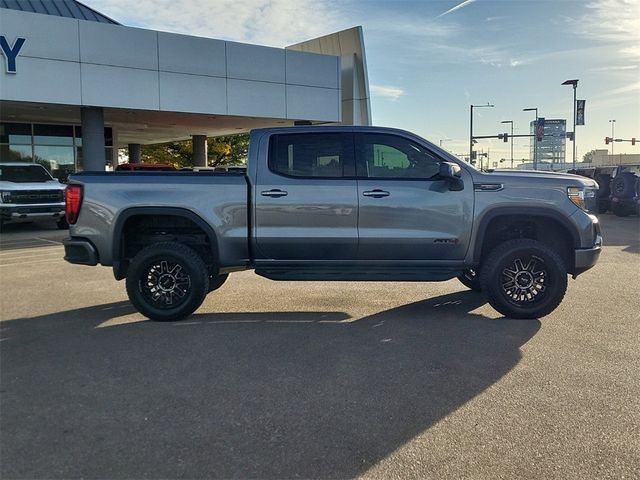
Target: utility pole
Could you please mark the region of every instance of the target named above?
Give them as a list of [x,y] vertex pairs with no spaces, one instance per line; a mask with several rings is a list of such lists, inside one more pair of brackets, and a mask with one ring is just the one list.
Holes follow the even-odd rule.
[[613,161],[614,149],[614,137],[615,139],[614,130],[614,126],[616,121],[617,120],[613,119],[608,121],[611,123],[611,129],[612,133],[611,138],[611,153],[612,159]]
[[576,171],[576,127],[577,105],[576,93],[577,91],[577,85],[579,81],[577,78],[573,80],[567,80],[561,84],[564,85],[573,85],[573,170]]
[[515,168],[514,167],[513,148],[513,141],[514,127],[512,119],[507,121],[502,121],[501,123],[505,124],[506,123],[510,123],[511,125],[511,169]]
[[473,111],[474,107],[477,108],[490,107],[494,107],[495,105],[487,103],[486,105],[470,105],[470,132],[469,155],[469,163],[471,163],[473,155]]
[[534,146],[533,151],[534,149],[533,162],[533,169],[537,171],[537,135],[538,113],[538,108],[536,107],[534,108],[524,108],[523,111],[535,111],[534,134]]

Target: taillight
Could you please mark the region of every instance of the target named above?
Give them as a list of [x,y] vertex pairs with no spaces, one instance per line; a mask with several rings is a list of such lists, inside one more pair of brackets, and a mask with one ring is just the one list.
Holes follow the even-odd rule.
[[65,190],[65,211],[68,224],[76,224],[79,215],[82,202],[82,186],[73,184],[67,186]]

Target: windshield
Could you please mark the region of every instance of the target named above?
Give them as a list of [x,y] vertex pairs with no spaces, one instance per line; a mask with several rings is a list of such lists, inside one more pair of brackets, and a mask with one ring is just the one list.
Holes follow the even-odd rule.
[[28,165],[20,166],[14,165],[8,166],[3,164],[0,168],[0,181],[6,181],[19,183],[36,182],[44,182],[53,180],[49,173],[40,165]]

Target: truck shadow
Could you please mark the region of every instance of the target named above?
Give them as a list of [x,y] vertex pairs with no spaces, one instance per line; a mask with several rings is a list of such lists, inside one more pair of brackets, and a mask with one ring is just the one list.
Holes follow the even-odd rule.
[[540,321],[491,320],[471,312],[485,302],[482,296],[468,290],[393,308],[350,323],[344,312],[282,312],[227,314],[200,314],[181,324],[142,322],[94,328],[115,316],[134,312],[127,301],[28,319],[13,320],[2,324],[2,471],[3,478],[65,477],[154,478],[346,478],[360,474],[501,379],[521,358],[520,348],[540,329]]

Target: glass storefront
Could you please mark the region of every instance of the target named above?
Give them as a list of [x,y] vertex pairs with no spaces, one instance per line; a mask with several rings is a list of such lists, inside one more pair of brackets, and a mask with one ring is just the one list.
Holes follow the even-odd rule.
[[[36,162],[48,169],[55,177],[65,181],[70,173],[83,170],[81,126],[67,125],[9,123],[0,123],[0,162]],[[112,128],[105,128],[105,158],[108,166],[112,165],[114,152]]]

